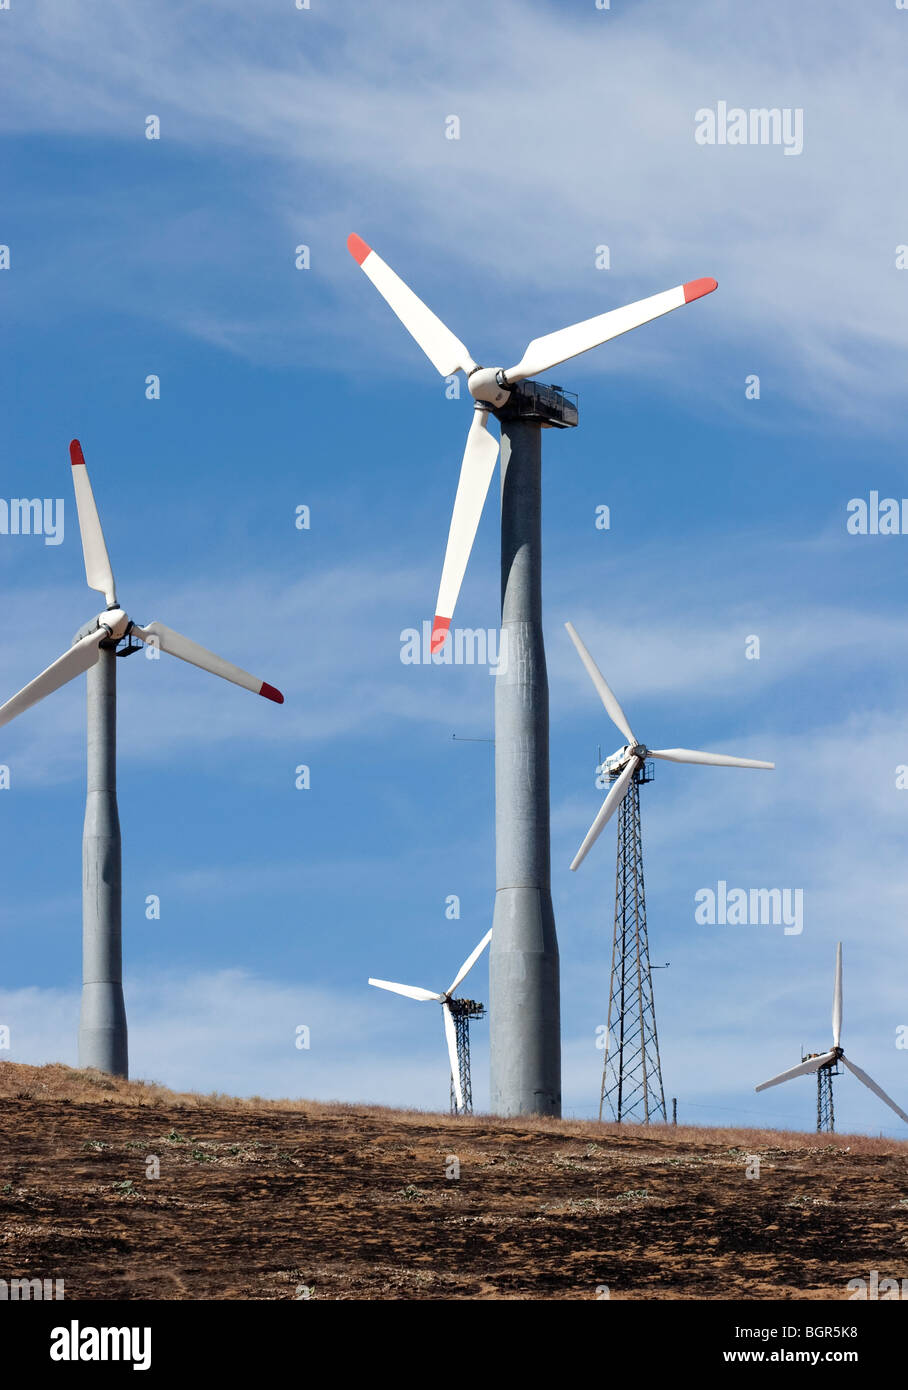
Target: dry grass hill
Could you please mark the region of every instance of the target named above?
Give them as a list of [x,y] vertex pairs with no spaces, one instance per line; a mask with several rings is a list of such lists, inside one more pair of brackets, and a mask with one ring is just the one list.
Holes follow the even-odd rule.
[[[177,1094],[153,1084],[120,1081],[59,1066],[34,1067],[0,1062],[0,1278],[64,1278],[66,1299],[595,1299],[607,1285],[611,1299],[844,1299],[850,1278],[908,1273],[908,1142],[787,1132],[662,1127],[650,1129],[567,1121],[505,1121],[332,1104]],[[760,1158],[760,1177],[746,1176],[751,1154]]]

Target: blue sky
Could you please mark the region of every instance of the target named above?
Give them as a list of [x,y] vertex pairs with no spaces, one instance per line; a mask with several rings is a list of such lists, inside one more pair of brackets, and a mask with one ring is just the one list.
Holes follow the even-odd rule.
[[[908,794],[896,788],[896,767],[908,761],[904,552],[908,538],[846,534],[850,498],[904,493],[905,272],[896,269],[896,246],[908,241],[908,203],[899,147],[908,11],[833,3],[747,8],[717,3],[499,4],[476,21],[407,0],[370,8],[350,3],[96,4],[12,3],[3,25],[2,241],[12,261],[0,280],[7,349],[2,377],[2,496],[65,498],[65,543],[0,535],[0,669],[5,699],[53,659],[101,605],[84,584],[66,444],[81,437],[126,610],[174,626],[285,690],[280,708],[171,660],[131,659],[120,667],[120,809],[124,838],[124,942],[132,1072],[180,1087],[443,1107],[448,1091],[441,1024],[432,1009],[368,989],[368,974],[441,988],[490,924],[494,889],[492,765],[491,737],[493,682],[484,668],[402,665],[399,634],[431,616],[470,405],[455,400],[347,255],[347,232],[363,234],[484,362],[516,360],[531,337],[704,274],[718,278],[718,293],[555,371],[580,397],[580,429],[545,436],[545,604],[552,719],[553,889],[562,955],[565,1113],[596,1113],[613,912],[614,825],[575,876],[566,869],[596,810],[595,757],[619,745],[562,627],[574,621],[645,741],[776,759],[774,774],[662,765],[642,794],[648,906],[658,1012],[666,1093],[690,1122],[811,1125],[814,1085],[808,1079],[757,1097],[753,1085],[827,1043],[835,941],[844,941],[846,1050],[905,1105],[908,1055],[894,1044],[908,1013],[905,991]],[[77,681],[0,732],[11,788],[0,792],[0,1019],[12,1027],[12,1060],[77,1059],[84,684]],[[804,151],[696,144],[695,112],[717,104],[804,109]],[[723,879],[733,886],[804,889],[805,928],[697,926],[693,894]],[[488,629],[497,623],[497,474],[457,610],[460,625]],[[839,1127],[897,1134],[897,1119],[849,1077],[838,1084]],[[487,1023],[474,1030],[474,1100],[487,1102]],[[161,897],[161,921],[145,920],[145,895]],[[293,787],[300,763],[311,766],[311,790]],[[161,140],[145,140],[147,115],[160,116]],[[160,376],[161,400],[145,400],[147,375]],[[597,505],[611,507],[611,530],[595,529]],[[485,960],[469,992],[488,998]],[[311,1027],[310,1050],[294,1047],[297,1024]],[[444,139],[448,115],[460,116],[461,140]],[[294,528],[298,505],[311,507],[311,530]],[[743,656],[749,634],[761,637],[760,661]],[[760,400],[745,399],[747,375],[760,375]],[[294,248],[305,243],[312,267],[295,270]],[[461,897],[460,920],[445,918],[447,895]],[[596,246],[609,246],[611,269],[595,269]]]

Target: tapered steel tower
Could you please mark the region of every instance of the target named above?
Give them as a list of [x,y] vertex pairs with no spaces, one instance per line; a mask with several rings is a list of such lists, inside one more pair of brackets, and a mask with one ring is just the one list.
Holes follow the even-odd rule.
[[[86,807],[83,836],[83,981],[78,1041],[79,1066],[123,1077],[128,1075],[127,1023],[122,984],[121,899],[121,842],[116,783],[116,641],[101,643],[99,660],[87,673],[87,772]],[[89,634],[83,630],[75,640]]]
[[549,797],[549,729],[548,686],[542,627],[541,500],[542,473],[541,428],[577,425],[576,405],[557,388],[523,381],[497,413],[501,426],[501,657],[495,691],[496,892],[490,960],[490,1067],[492,1112],[500,1115],[561,1114],[561,1071],[559,961],[551,888]]

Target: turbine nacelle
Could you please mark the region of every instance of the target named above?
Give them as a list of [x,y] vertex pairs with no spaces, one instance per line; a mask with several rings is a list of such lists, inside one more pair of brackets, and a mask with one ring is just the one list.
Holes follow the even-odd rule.
[[802,1056],[802,1062],[806,1063],[814,1061],[818,1063],[818,1070],[835,1066],[844,1056],[844,1049],[839,1046],[820,1053],[808,1053]]
[[618,773],[624,769],[633,756],[643,761],[648,754],[648,750],[642,745],[637,744],[633,745],[626,744],[608,757],[601,763],[599,771],[609,774]]

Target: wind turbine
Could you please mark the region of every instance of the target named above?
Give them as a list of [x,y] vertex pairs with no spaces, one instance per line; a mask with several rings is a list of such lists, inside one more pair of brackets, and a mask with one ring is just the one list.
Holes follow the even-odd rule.
[[639,795],[640,786],[651,779],[645,763],[650,758],[689,763],[771,769],[773,763],[684,749],[651,750],[637,741],[620,704],[570,621],[565,626],[609,716],[628,742],[596,769],[611,780],[609,793],[570,867],[576,870],[619,807],[615,912],[607,1028],[599,1116],[607,1103],[617,1121],[628,1119],[650,1123],[666,1116],[648,944]]
[[445,643],[500,447],[487,426],[493,414],[501,426],[501,650],[508,656],[497,671],[495,689],[496,893],[490,968],[491,1110],[501,1115],[561,1113],[559,963],[550,881],[548,690],[541,620],[541,429],[576,426],[577,406],[559,389],[529,379],[717,289],[716,280],[702,278],[531,341],[519,361],[507,369],[477,365],[465,346],[359,235],[348,237],[350,253],[442,376],[463,372],[475,404],[456,491],[432,628],[431,651],[438,652]]
[[839,1061],[901,1118],[904,1122],[908,1123],[908,1115],[859,1067],[847,1058],[841,1045],[843,1001],[842,976],[842,945],[838,942],[836,952],[836,965],[832,1012],[832,1047],[827,1052],[806,1058],[798,1065],[757,1086],[755,1090],[759,1092],[799,1076],[816,1073],[818,1077],[818,1131],[821,1127],[823,1096],[822,1089],[824,1073],[828,1085],[830,1129],[834,1127],[831,1100],[832,1085],[831,1076]]
[[173,655],[279,704],[284,698],[278,690],[155,620],[143,627],[131,620],[118,602],[113,574],[81,445],[76,439],[70,445],[72,473],[88,587],[105,595],[107,608],[81,628],[69,650],[0,708],[0,727],[78,676],[87,672],[87,792],[83,842],[83,985],[79,1035],[79,1064],[117,1075],[128,1076],[127,1028],[122,985],[121,910],[121,842],[116,793],[116,658],[140,650],[133,640]]
[[[451,1071],[452,1090],[456,1105],[456,1113],[466,1113],[472,1109],[469,1074],[469,1016],[480,1016],[476,1002],[451,999],[454,992],[464,980],[492,938],[491,929],[462,964],[449,988],[443,994],[419,987],[396,983],[370,977],[368,984],[423,1002],[433,1001],[441,1003],[446,1041]],[[457,1007],[464,1004],[472,1005],[472,1011]]]
[[574,872],[583,861],[626,795],[637,772],[649,758],[684,763],[774,770],[775,763],[682,748],[653,750],[638,742],[619,703],[572,624],[568,622],[565,626],[612,722],[627,739],[627,743],[603,762],[602,770],[614,779],[604,802],[570,866]]

